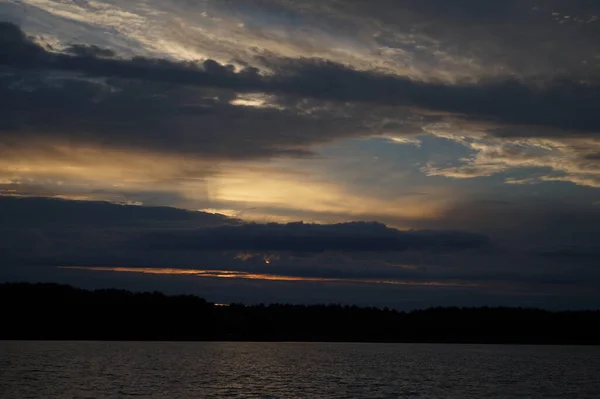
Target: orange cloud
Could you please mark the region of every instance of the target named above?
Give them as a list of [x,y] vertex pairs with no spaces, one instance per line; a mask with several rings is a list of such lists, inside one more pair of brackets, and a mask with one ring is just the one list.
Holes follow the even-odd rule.
[[477,288],[480,284],[459,282],[421,281],[414,281],[387,279],[369,279],[335,278],[309,277],[297,276],[278,275],[225,270],[178,269],[170,268],[144,268],[122,267],[96,267],[74,266],[63,266],[58,269],[82,270],[127,273],[135,273],[161,275],[188,275],[197,277],[239,279],[274,281],[324,282],[347,283],[372,284],[398,285],[407,286],[427,286],[448,287]]

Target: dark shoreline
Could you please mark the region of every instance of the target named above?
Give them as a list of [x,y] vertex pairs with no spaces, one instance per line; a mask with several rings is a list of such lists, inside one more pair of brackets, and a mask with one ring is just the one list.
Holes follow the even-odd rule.
[[600,345],[600,311],[554,311],[520,308],[434,308],[404,312],[388,309],[333,305],[241,305],[217,306],[195,296],[169,296],[159,293],[135,293],[119,290],[104,290],[88,291],[56,284],[0,284],[0,299],[3,309],[1,319],[0,340],[30,341],[221,342],[259,342],[396,343],[526,345]]

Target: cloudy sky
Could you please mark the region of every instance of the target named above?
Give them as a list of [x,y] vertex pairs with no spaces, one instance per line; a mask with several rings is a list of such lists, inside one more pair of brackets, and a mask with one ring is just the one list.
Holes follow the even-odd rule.
[[587,0],[198,0],[0,0],[0,280],[60,281],[86,287],[117,287],[195,293],[217,302],[338,302],[410,308],[438,305],[510,305],[573,308],[600,307],[600,2]]

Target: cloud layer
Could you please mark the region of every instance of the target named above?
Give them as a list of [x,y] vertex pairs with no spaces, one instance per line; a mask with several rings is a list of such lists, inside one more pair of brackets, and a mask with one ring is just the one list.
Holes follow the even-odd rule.
[[[499,295],[569,295],[582,299],[597,282],[600,168],[600,6],[585,0],[456,0],[307,1],[265,0],[192,2],[8,0],[0,8],[0,100],[0,192],[7,209],[1,216],[5,264],[59,264],[113,267],[176,267],[284,277],[473,283]],[[185,208],[119,207],[104,203],[46,202],[48,197]],[[235,219],[196,211],[224,212]],[[287,223],[302,219],[320,224]],[[377,220],[385,223],[360,223],[355,220]]]
[[[506,170],[525,167],[548,168],[556,172],[533,179],[512,179],[508,181],[567,181],[589,186],[598,185],[597,134],[600,124],[596,110],[600,105],[597,82],[565,75],[529,81],[514,77],[498,77],[471,83],[448,83],[420,81],[387,73],[363,70],[321,59],[261,57],[265,72],[253,67],[238,68],[209,59],[197,62],[170,61],[166,59],[120,58],[111,50],[92,45],[73,44],[56,54],[29,39],[15,24],[5,23],[0,26],[3,33],[1,63],[9,68],[2,77],[3,120],[0,133],[6,146],[43,150],[58,145],[105,147],[176,153],[215,159],[237,160],[281,156],[308,156],[315,145],[337,139],[366,136],[422,134],[444,124],[483,136],[480,143],[468,143],[467,147],[480,153],[463,165],[442,168],[431,166],[426,174],[461,178],[487,176]],[[530,159],[508,154],[509,146],[521,149]],[[493,154],[505,153],[488,162],[485,149],[495,147]],[[539,148],[554,150],[556,155],[537,154]]]
[[[411,79],[369,71],[362,71],[334,62],[316,59],[268,59],[264,61],[275,73],[263,76],[257,68],[247,67],[237,71],[233,65],[223,65],[209,58],[200,64],[138,58],[129,60],[115,59],[112,51],[91,46],[75,45],[67,49],[67,54],[53,54],[31,41],[13,24],[3,24],[0,28],[3,32],[3,57],[0,61],[4,65],[28,69],[51,69],[84,74],[95,77],[109,77],[227,89],[237,92],[261,92],[270,94],[306,97],[328,101],[368,103],[421,108],[426,110],[452,113],[460,117],[511,125],[544,126],[553,128],[542,134],[555,135],[560,128],[567,130],[562,134],[571,134],[575,131],[595,133],[600,129],[600,121],[595,111],[600,104],[598,85],[593,82],[582,82],[566,76],[539,82],[527,82],[513,78],[501,78],[469,84],[447,84],[415,81]],[[526,130],[516,130],[513,134],[526,135]],[[491,130],[504,136],[512,132]]]
[[[134,276],[194,277],[224,285],[252,281],[262,284],[295,283],[340,286],[359,285],[361,290],[377,290],[382,287],[471,290],[475,303],[483,292],[492,292],[508,297],[528,294],[573,296],[577,290],[587,296],[600,282],[600,277],[593,266],[596,247],[590,246],[584,254],[583,247],[566,248],[560,251],[532,253],[509,251],[492,243],[486,235],[455,231],[401,231],[376,223],[347,223],[334,225],[290,224],[248,224],[221,216],[173,209],[33,198],[2,198],[1,213],[2,278],[27,275],[37,281],[58,273],[65,278],[95,271],[110,272]],[[562,267],[565,260],[578,262],[578,269]],[[414,294],[427,297],[427,291]],[[245,288],[247,296],[255,291]],[[199,270],[198,265],[211,265]]]

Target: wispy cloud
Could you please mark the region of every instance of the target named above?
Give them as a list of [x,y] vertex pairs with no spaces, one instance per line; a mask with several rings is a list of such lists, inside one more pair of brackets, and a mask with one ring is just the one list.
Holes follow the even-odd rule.
[[537,176],[517,179],[507,177],[507,183],[540,183],[546,181],[563,181],[585,186],[600,187],[600,161],[594,157],[600,152],[600,140],[593,138],[543,138],[521,139],[486,137],[468,137],[463,136],[456,140],[471,150],[472,155],[459,160],[458,165],[449,165],[437,166],[432,164],[425,166],[422,170],[430,176],[443,176],[461,179],[491,176],[497,174],[523,169],[532,168],[539,169]]
[[480,284],[461,282],[417,281],[347,278],[332,278],[291,276],[271,274],[258,274],[245,272],[225,270],[207,270],[185,269],[153,268],[104,267],[89,267],[63,266],[59,269],[75,270],[98,271],[124,273],[135,273],[165,275],[182,275],[206,278],[243,279],[252,280],[279,281],[304,282],[335,283],[368,284],[378,284],[423,287],[446,287],[477,288]]

